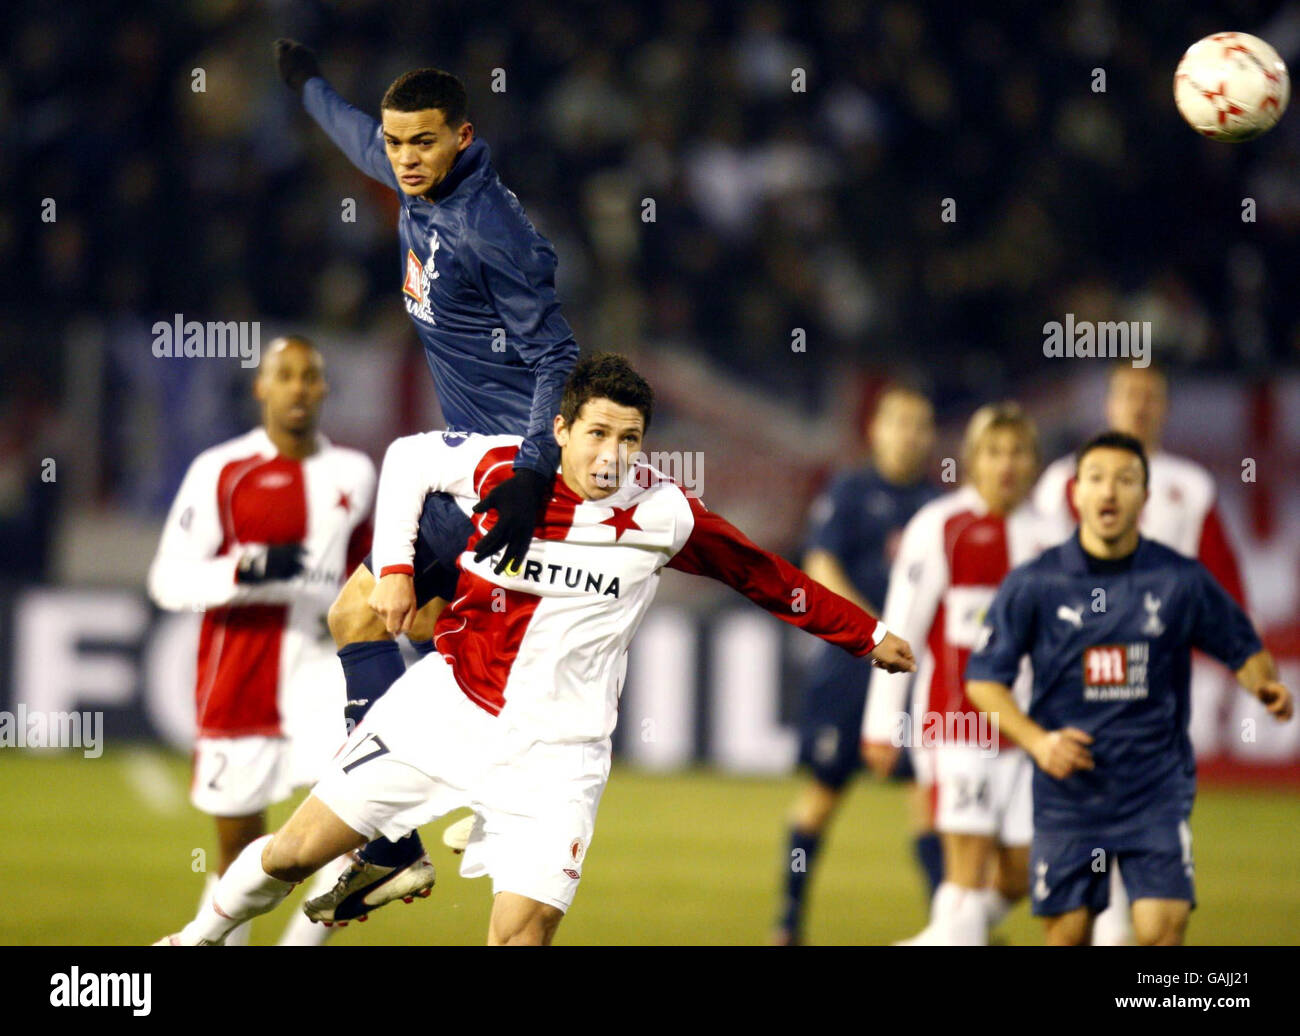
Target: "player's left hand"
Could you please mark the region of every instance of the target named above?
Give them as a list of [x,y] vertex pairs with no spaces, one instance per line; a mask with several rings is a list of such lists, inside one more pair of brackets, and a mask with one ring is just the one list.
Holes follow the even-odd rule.
[[1288,689],[1280,681],[1266,681],[1256,691],[1256,696],[1272,715],[1279,721],[1289,720],[1293,714],[1293,699]]
[[310,79],[321,75],[317,60],[312,50],[295,40],[284,38],[275,40],[274,47],[279,73],[286,84],[301,95],[305,83]]
[[550,496],[553,480],[531,469],[518,467],[513,476],[502,482],[473,508],[474,513],[485,513],[490,509],[496,511],[496,523],[477,546],[473,559],[480,562],[494,554],[504,546],[505,550],[501,560],[493,570],[498,575],[510,567],[517,568],[523,561],[533,536],[534,529]]
[[912,672],[917,668],[909,643],[892,633],[886,633],[883,640],[870,654],[874,667],[882,669],[889,673]]

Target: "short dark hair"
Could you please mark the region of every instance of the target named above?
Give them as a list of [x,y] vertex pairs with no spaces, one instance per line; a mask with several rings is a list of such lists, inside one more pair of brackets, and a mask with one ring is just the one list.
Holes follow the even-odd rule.
[[1093,437],[1083,444],[1076,453],[1076,479],[1083,460],[1087,454],[1096,449],[1107,448],[1123,450],[1134,454],[1140,460],[1143,472],[1143,487],[1149,486],[1149,464],[1143,444],[1136,437],[1120,431],[1108,430]]
[[566,425],[572,427],[584,406],[591,399],[606,398],[617,404],[638,409],[644,418],[644,431],[650,427],[654,402],[653,390],[643,377],[637,373],[623,356],[611,353],[599,353],[580,360],[575,366],[565,384],[559,413]]
[[432,109],[440,109],[449,128],[458,128],[467,119],[468,99],[466,91],[460,80],[452,74],[436,68],[421,68],[403,74],[390,85],[381,102],[381,108],[402,112],[414,112]]

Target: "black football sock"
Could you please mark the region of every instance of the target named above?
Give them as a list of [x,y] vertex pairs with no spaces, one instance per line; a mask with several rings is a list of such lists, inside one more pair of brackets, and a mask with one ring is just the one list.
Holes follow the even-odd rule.
[[790,833],[789,848],[785,860],[785,884],[783,905],[778,927],[797,939],[801,931],[804,905],[808,881],[820,841],[820,834],[792,828]]

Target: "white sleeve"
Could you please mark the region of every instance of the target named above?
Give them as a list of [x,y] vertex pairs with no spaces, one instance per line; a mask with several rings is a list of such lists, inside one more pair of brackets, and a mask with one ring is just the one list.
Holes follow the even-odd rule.
[[[905,528],[891,574],[881,619],[891,632],[907,641],[919,663],[927,649],[926,644],[949,576],[942,538],[943,512],[927,507],[918,512]],[[899,717],[905,714],[911,674],[893,674],[877,669],[871,674],[861,740],[868,742],[890,742],[900,723]]]
[[415,547],[425,496],[431,492],[446,492],[454,496],[469,499],[475,498],[474,474],[486,451],[494,445],[520,442],[518,437],[461,436],[440,432],[427,432],[397,439],[389,446],[382,464],[376,498],[372,559],[376,578],[382,578],[386,571],[412,572]]
[[286,603],[292,599],[294,582],[286,581],[249,585],[236,584],[235,574],[240,555],[237,549],[224,554],[220,553],[224,537],[220,519],[217,482],[221,468],[219,459],[203,453],[190,465],[168,515],[159,547],[148,573],[148,589],[151,599],[161,608],[174,611],[203,609],[235,604]]

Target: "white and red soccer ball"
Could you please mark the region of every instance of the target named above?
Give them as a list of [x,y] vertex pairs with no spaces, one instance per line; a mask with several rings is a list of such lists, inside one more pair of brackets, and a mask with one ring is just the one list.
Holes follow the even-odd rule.
[[1239,142],[1259,136],[1273,127],[1286,109],[1290,92],[1289,77],[1285,64],[1270,44],[1247,33],[1220,32],[1194,43],[1184,54],[1174,75],[1174,98],[1180,113],[1197,132],[1218,141]]

